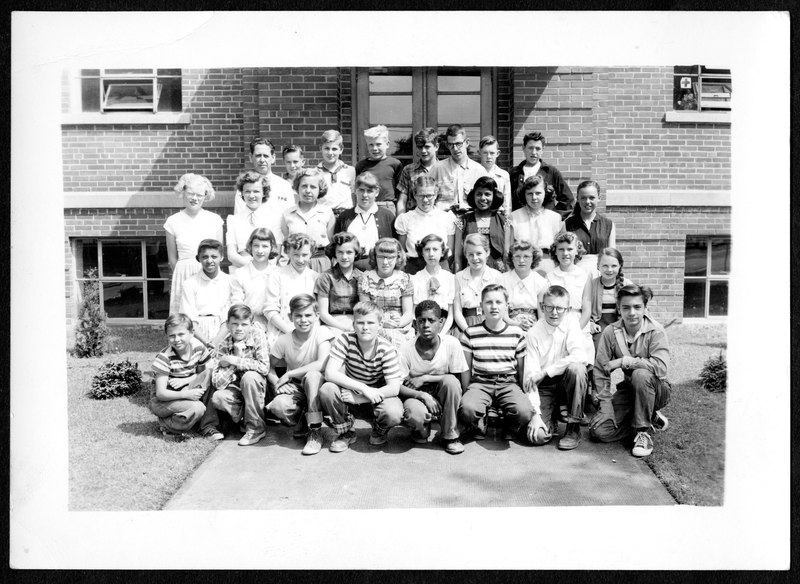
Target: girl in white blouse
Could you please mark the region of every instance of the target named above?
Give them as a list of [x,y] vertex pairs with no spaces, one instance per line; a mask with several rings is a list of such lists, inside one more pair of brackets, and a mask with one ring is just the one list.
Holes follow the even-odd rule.
[[550,258],[550,247],[561,228],[561,214],[543,207],[547,185],[543,177],[535,175],[526,179],[520,188],[520,192],[524,198],[526,206],[511,213],[511,241],[517,241],[526,240],[542,251],[543,257],[538,272],[544,276],[555,267],[554,258]]

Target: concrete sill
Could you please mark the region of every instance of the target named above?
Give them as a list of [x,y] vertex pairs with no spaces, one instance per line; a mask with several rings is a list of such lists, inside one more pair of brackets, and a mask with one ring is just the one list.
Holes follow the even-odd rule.
[[66,125],[179,125],[187,125],[191,123],[191,114],[179,112],[165,112],[161,113],[143,112],[124,112],[96,113],[79,113],[63,114],[61,124]]
[[703,112],[691,111],[672,110],[665,113],[665,122],[670,123],[684,123],[731,124],[731,111],[714,112],[704,111]]

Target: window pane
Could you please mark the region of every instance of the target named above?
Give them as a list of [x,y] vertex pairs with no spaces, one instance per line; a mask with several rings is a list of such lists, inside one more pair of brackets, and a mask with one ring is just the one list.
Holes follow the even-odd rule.
[[410,94],[406,96],[370,96],[369,105],[369,115],[370,125],[382,124],[387,125],[399,125],[412,126],[412,98]]
[[143,286],[143,282],[127,282],[123,283],[115,282],[103,282],[104,308],[109,318],[143,318],[143,294],[142,290]]
[[409,157],[413,155],[413,143],[411,129],[409,128],[389,128],[389,148],[388,153],[393,156],[398,157]]
[[711,247],[711,273],[717,275],[730,274],[730,264],[731,242],[727,239],[713,239],[710,241]]
[[683,317],[705,317],[705,281],[684,281],[684,304]]
[[438,123],[446,125],[457,123],[464,125],[471,124],[480,124],[480,95],[440,95],[438,98]]
[[169,316],[170,288],[171,283],[168,279],[167,281],[147,281],[148,301],[148,313],[147,318],[153,320],[164,320]]
[[105,75],[148,75],[152,76],[153,72],[153,69],[139,68],[123,68],[121,69],[105,69],[104,72]]
[[78,241],[76,249],[76,276],[80,278],[84,277],[89,269],[98,269],[98,256],[97,243],[93,240],[87,241]]
[[158,111],[168,111],[177,112],[182,111],[181,88],[181,81],[180,77],[170,77],[162,78],[160,77],[158,82],[160,89],[158,107]]
[[153,86],[152,81],[126,80],[103,80],[104,92],[106,96],[105,108],[124,109],[130,108],[135,109],[148,109],[152,107],[153,99]]
[[369,75],[369,89],[371,93],[376,92],[406,92],[410,93],[412,90],[412,77],[409,75]]
[[728,281],[713,281],[710,283],[709,306],[709,316],[726,316],[728,313]]
[[147,241],[145,244],[146,273],[148,278],[158,278],[171,279],[171,271],[169,266],[166,245],[164,239],[159,241]]
[[[463,126],[470,144],[467,152],[469,157],[475,160],[479,160],[478,151],[478,147],[480,140],[480,126]],[[439,158],[446,158],[450,156],[450,152],[446,145],[447,140],[446,135],[447,126],[439,126],[440,145],[437,154]]]
[[142,276],[141,244],[138,240],[133,242],[103,242],[102,246],[103,262],[103,277],[133,277]]
[[438,92],[451,92],[456,91],[463,92],[480,91],[480,75],[462,76],[446,76],[438,75]]
[[695,240],[687,239],[686,243],[685,276],[704,276],[707,272],[707,249],[705,240]]

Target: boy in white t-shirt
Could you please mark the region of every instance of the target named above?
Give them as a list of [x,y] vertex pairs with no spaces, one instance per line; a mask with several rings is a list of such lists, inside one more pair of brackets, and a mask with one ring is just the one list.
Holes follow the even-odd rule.
[[[296,425],[305,409],[308,433],[305,432],[306,424],[301,424],[295,432],[295,437],[306,437],[306,444],[302,451],[304,455],[318,454],[322,446],[321,430],[323,418],[319,398],[319,389],[322,382],[322,371],[329,354],[331,342],[335,335],[327,326],[320,325],[318,306],[314,297],[308,294],[298,294],[290,300],[290,315],[295,329],[278,337],[271,351],[271,366],[268,379],[273,389],[274,398],[265,407],[278,419],[288,425]],[[286,372],[279,378],[275,368],[286,366]]]
[[460,440],[457,425],[457,417],[463,385],[468,368],[460,342],[453,336],[440,334],[443,321],[441,306],[435,300],[422,300],[415,309],[415,320],[418,338],[401,346],[398,352],[401,376],[404,380],[400,388],[399,397],[404,400],[403,420],[412,430],[412,439],[418,443],[426,443],[430,434],[430,422],[435,416],[440,419],[441,430],[439,436],[446,453],[455,454],[463,453],[464,447]]

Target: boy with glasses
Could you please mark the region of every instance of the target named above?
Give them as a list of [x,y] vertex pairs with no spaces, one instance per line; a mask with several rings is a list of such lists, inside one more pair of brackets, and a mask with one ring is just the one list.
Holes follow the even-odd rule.
[[565,400],[569,410],[566,429],[558,444],[559,449],[568,450],[576,448],[580,443],[580,423],[583,418],[583,406],[588,384],[588,371],[589,359],[584,348],[583,335],[576,319],[566,318],[569,308],[569,292],[561,286],[553,285],[544,292],[540,306],[542,317],[527,331],[524,385],[526,393],[539,393],[541,419],[547,426],[546,434],[536,434],[533,427],[529,426],[528,438],[535,444],[543,444],[549,441],[557,430],[557,415],[556,402]]
[[460,124],[453,124],[446,129],[446,145],[450,153],[450,157],[440,162],[436,168],[435,175],[440,187],[439,191],[440,195],[436,205],[438,209],[462,212],[469,210],[469,206],[466,201],[467,195],[472,189],[477,179],[483,176],[489,176],[488,172],[477,162],[469,158],[468,154],[469,142],[466,135],[466,131]]

